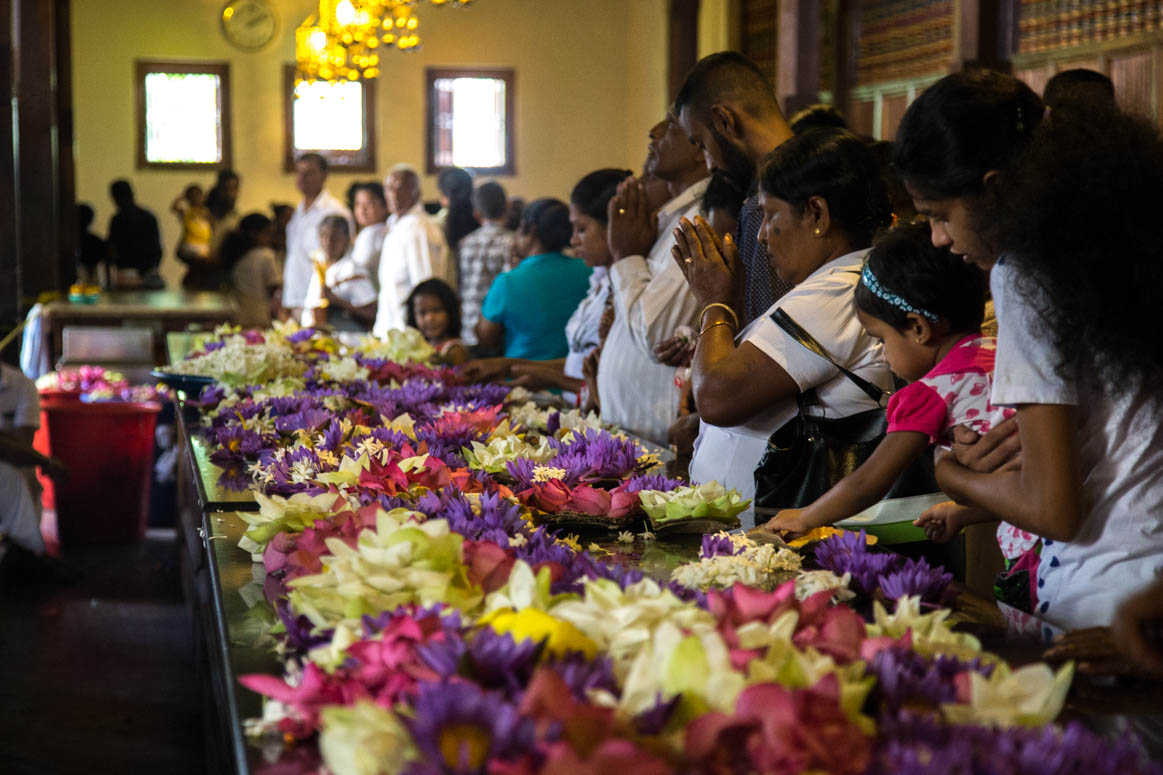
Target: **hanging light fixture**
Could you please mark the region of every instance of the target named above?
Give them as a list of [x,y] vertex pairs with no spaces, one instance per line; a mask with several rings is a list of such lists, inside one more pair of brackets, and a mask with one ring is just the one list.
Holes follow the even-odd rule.
[[[380,72],[380,51],[393,47],[402,51],[416,51],[420,48],[419,20],[414,11],[418,0],[319,0],[317,12],[308,17],[296,30],[297,81],[374,79]],[[428,0],[435,6],[468,6],[473,0]]]

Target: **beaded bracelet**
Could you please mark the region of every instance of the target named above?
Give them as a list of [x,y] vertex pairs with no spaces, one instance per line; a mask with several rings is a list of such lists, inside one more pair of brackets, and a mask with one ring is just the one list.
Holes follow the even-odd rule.
[[706,305],[700,314],[699,320],[701,325],[706,314],[711,308],[720,308],[726,311],[731,317],[734,323],[735,328],[739,329],[739,318],[733,309],[727,304],[719,302],[715,302]]

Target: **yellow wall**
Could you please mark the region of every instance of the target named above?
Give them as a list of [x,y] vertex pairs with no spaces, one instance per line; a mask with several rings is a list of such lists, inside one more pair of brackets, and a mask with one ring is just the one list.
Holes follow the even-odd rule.
[[[424,68],[431,66],[505,66],[515,68],[517,175],[499,180],[512,193],[530,197],[549,195],[565,198],[574,182],[587,171],[602,166],[641,167],[648,128],[660,117],[671,95],[665,94],[667,0],[477,0],[467,8],[419,7],[423,48],[417,53],[390,52],[377,85],[377,167],[383,171],[396,162],[424,163]],[[134,59],[229,60],[231,68],[234,167],[242,179],[239,211],[266,210],[272,201],[297,201],[292,176],[283,171],[284,139],[283,64],[294,61],[293,28],[312,11],[312,0],[271,0],[281,19],[279,36],[265,51],[249,54],[233,49],[220,35],[218,17],[225,0],[85,0],[72,5],[77,198],[96,207],[96,232],[103,233],[113,208],[106,191],[110,180],[124,176],[133,183],[139,202],[157,213],[166,250],[162,273],[173,286],[183,271],[171,254],[178,235],[176,219],[167,212],[168,204],[189,182],[211,183],[211,173],[135,170]],[[369,175],[336,174],[329,179],[328,190],[341,197],[351,182]],[[435,198],[435,181],[425,178],[425,198]]]

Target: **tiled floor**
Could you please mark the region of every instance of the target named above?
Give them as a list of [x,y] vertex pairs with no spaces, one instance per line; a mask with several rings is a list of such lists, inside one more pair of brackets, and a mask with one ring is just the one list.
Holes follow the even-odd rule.
[[80,580],[70,586],[0,586],[0,773],[11,775],[58,773],[205,773],[201,703],[194,664],[190,623],[180,590],[173,530],[151,530],[146,540],[133,546],[64,550],[63,559],[82,573]]

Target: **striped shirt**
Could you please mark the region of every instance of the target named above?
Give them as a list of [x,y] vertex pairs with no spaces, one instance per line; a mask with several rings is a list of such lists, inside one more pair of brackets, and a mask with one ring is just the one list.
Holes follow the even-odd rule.
[[515,234],[501,225],[486,221],[480,227],[464,237],[460,242],[457,250],[459,263],[462,312],[462,339],[466,345],[475,345],[477,341],[474,328],[481,315],[481,306],[494,279],[504,271],[509,260]]

